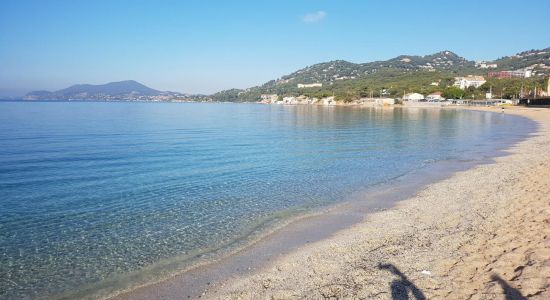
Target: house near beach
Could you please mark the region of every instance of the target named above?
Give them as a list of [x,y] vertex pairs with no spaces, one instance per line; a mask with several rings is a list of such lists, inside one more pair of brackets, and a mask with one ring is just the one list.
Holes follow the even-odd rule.
[[405,101],[418,101],[423,100],[425,99],[424,95],[423,95],[419,93],[408,93],[404,95],[402,100]]
[[455,81],[453,85],[454,86],[464,90],[465,89],[471,87],[477,88],[484,84],[486,81],[483,76],[479,76],[469,75],[465,77],[455,77]]
[[426,96],[426,100],[431,101],[439,101],[444,100],[444,97],[442,97],[442,93],[440,92],[435,92]]

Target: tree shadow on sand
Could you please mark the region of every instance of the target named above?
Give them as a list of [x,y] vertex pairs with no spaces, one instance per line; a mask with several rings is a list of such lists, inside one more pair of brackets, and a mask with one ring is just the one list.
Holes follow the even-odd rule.
[[422,291],[401,272],[398,268],[391,264],[379,264],[378,267],[381,270],[387,270],[400,278],[391,282],[390,287],[393,300],[409,300],[409,291],[415,299],[418,300],[425,300],[426,298]]
[[491,277],[492,280],[497,282],[500,285],[504,292],[506,300],[524,300],[528,299],[528,298],[522,295],[520,291],[512,287],[503,279],[499,276],[495,274],[494,273]]

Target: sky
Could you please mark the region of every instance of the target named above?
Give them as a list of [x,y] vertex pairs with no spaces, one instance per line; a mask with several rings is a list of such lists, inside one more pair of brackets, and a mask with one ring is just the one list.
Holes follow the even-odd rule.
[[114,81],[135,80],[159,90],[207,94],[230,88],[245,88],[261,84],[312,64],[339,59],[358,63],[389,59],[402,54],[425,55],[444,50],[450,50],[470,60],[489,60],[526,50],[550,47],[550,0],[496,1],[443,1],[439,0],[407,1],[387,0],[383,1],[289,0],[265,1],[154,1],[50,0],[46,1],[0,0],[0,97],[18,96],[32,90],[56,90],[80,83],[100,84]]

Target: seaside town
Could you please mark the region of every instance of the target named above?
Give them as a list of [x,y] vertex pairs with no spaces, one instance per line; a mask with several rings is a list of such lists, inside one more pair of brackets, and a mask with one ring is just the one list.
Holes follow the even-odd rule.
[[[270,104],[307,104],[336,105],[340,104],[351,105],[381,106],[388,105],[424,106],[431,107],[454,105],[485,106],[519,105],[537,104],[541,105],[550,104],[550,82],[549,77],[545,77],[546,86],[535,86],[531,89],[523,88],[515,95],[511,98],[506,99],[492,92],[492,87],[485,93],[483,99],[476,99],[472,92],[472,98],[465,97],[466,92],[452,98],[446,97],[445,93],[441,91],[437,91],[426,94],[416,93],[418,92],[403,93],[402,97],[388,97],[389,93],[386,89],[379,90],[379,97],[364,97],[354,100],[345,102],[336,100],[334,96],[319,98],[302,95],[298,96],[288,96],[282,97],[277,94],[261,94],[259,103]],[[532,66],[528,68],[516,70],[494,71],[488,72],[487,76],[475,75],[471,75],[454,77],[454,82],[449,86],[464,91],[472,91],[481,87],[488,82],[485,78],[500,79],[521,79],[530,78],[534,76],[545,76],[545,74],[536,74],[532,69],[538,66],[550,71],[550,67],[542,64]],[[313,83],[309,84],[297,83],[297,89],[319,88],[324,85],[321,83]],[[476,67],[483,69],[497,68],[497,64],[488,64],[484,62],[477,62]],[[442,79],[429,84],[434,87],[440,87]]]

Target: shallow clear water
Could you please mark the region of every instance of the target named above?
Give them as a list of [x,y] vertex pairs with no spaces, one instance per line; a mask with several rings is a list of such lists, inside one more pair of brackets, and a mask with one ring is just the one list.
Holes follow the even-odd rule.
[[503,114],[452,110],[422,109],[386,109],[304,106],[283,106],[246,104],[94,103],[50,103],[0,102],[0,298],[35,298],[77,290],[89,284],[109,282],[123,274],[135,273],[175,257],[181,260],[192,259],[192,255],[228,245],[271,220],[345,200],[351,195],[367,186],[387,181],[437,161],[455,159],[480,160],[520,139],[536,128],[529,121]]

